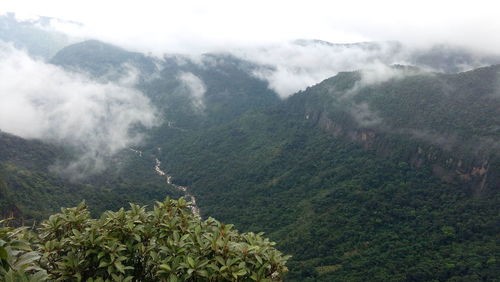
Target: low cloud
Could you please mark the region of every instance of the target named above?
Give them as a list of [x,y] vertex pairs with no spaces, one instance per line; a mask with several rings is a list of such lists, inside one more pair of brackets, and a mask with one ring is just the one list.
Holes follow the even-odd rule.
[[328,42],[316,40],[297,40],[292,42],[264,46],[234,49],[230,52],[241,58],[261,66],[254,71],[253,75],[269,83],[269,88],[276,91],[283,99],[298,91],[314,85],[340,72],[361,70],[363,74],[363,83],[369,84],[383,81],[404,74],[417,73],[416,69],[409,68],[403,71],[390,66],[397,65],[415,66],[424,71],[453,73],[472,69],[487,65],[500,63],[500,56],[478,52],[468,49],[447,45],[437,45],[430,48],[415,48],[395,41],[381,42],[370,42],[350,44],[333,44]]
[[408,129],[409,133],[414,137],[439,146],[444,149],[449,151],[457,145],[458,140],[457,136],[448,134],[433,132],[429,130],[419,129]]
[[117,82],[97,82],[85,75],[67,71],[61,68],[31,58],[24,52],[18,50],[7,44],[1,44],[0,49],[0,117],[0,129],[25,138],[35,138],[68,146],[76,152],[78,157],[75,161],[68,165],[57,167],[62,171],[76,177],[99,172],[105,168],[106,160],[122,149],[140,142],[142,138],[140,127],[151,127],[157,124],[157,114],[147,98],[140,92],[129,86],[134,82],[134,73]]
[[[478,43],[486,39],[490,43],[492,37],[480,36],[482,40],[469,40],[478,36],[463,36],[462,32],[469,31],[484,30],[484,25],[474,24],[474,29],[454,29],[454,32],[445,31],[446,36],[455,33],[454,40],[446,40],[442,33],[431,40],[429,33],[437,32],[438,28],[424,28],[419,36],[414,32],[399,32],[389,36],[382,34],[404,26],[391,23],[382,24],[377,30],[369,30],[376,22],[363,25],[353,24],[351,17],[360,15],[358,5],[349,6],[357,12],[346,18],[345,29],[363,29],[363,36],[355,36],[356,32],[349,35],[341,30],[338,34],[332,27],[336,25],[307,26],[316,21],[310,20],[296,21],[304,16],[304,9],[320,9],[313,14],[315,19],[319,19],[321,14],[329,22],[346,16],[345,12],[335,9],[339,14],[333,18],[331,9],[322,9],[314,5],[298,5],[295,16],[285,17],[291,21],[281,27],[275,26],[276,18],[274,13],[268,14],[268,20],[274,24],[263,24],[261,17],[258,28],[253,21],[241,21],[246,15],[238,15],[229,26],[222,15],[227,16],[223,9],[233,5],[222,5],[221,9],[213,9],[212,4],[202,10],[197,2],[195,10],[178,11],[169,17],[165,17],[163,9],[157,9],[150,6],[147,14],[142,14],[142,21],[130,21],[130,18],[137,18],[135,4],[128,6],[130,15],[118,13],[113,25],[109,23],[109,13],[104,13],[99,1],[101,22],[96,22],[100,18],[86,1],[84,6],[77,10],[90,9],[92,13],[83,17],[69,18],[82,22],[82,24],[51,17],[43,28],[51,32],[57,31],[72,40],[79,38],[93,38],[112,43],[130,50],[153,54],[161,59],[165,53],[178,53],[192,56],[193,62],[199,61],[203,52],[230,53],[261,66],[253,72],[255,76],[269,83],[269,88],[275,91],[283,98],[317,83],[342,71],[353,71],[367,68],[374,64],[402,64],[415,65],[427,70],[447,72],[455,72],[467,70],[493,63],[499,63],[498,48],[492,48],[493,44]],[[335,44],[317,40],[303,40],[287,41],[295,38],[319,38],[336,42],[354,42],[358,40],[367,40],[379,43]],[[255,37],[250,41],[248,32],[242,33],[237,23],[247,25],[247,31],[255,32]],[[437,26],[441,27],[445,24],[442,13],[436,13]],[[391,13],[388,19],[405,15],[401,20],[408,17],[407,13]],[[392,11],[377,4],[370,8],[374,10],[381,9],[386,13]],[[462,18],[454,15],[458,21],[452,24],[462,26]],[[283,34],[284,30],[295,31],[283,37],[279,36]],[[159,18],[169,23],[158,25]],[[234,31],[229,33],[219,31],[228,28]],[[279,9],[281,18],[282,6],[278,5],[273,8]],[[320,34],[310,33],[315,30],[323,30]],[[303,27],[304,33],[294,33]],[[481,22],[488,22],[486,18],[480,17]],[[489,30],[493,30],[494,25],[487,25]],[[249,5],[248,9],[255,9],[254,5]],[[200,16],[206,17],[207,21],[202,21]],[[374,16],[370,13],[363,18]],[[462,7],[467,12],[470,7]],[[267,34],[276,28],[275,33]],[[218,25],[210,26],[220,20]],[[474,46],[469,46],[468,42],[472,42]],[[267,39],[261,36],[268,34]],[[182,12],[189,15],[181,16]],[[114,9],[115,5],[107,7]],[[198,20],[201,24],[195,24]]]
[[54,27],[66,33],[82,34],[86,37],[96,38],[136,50],[151,51],[155,53],[196,51],[207,52],[228,46],[275,42],[300,38],[317,38],[333,42],[349,42],[397,40],[413,46],[423,47],[441,43],[447,43],[487,51],[498,52],[500,45],[498,11],[498,1],[482,1],[474,6],[468,1],[443,0],[439,1],[425,0],[413,3],[393,0],[371,1],[328,1],[324,0],[302,1],[271,1],[257,0],[243,3],[228,0],[206,1],[191,0],[170,2],[167,9],[162,1],[119,1],[115,0],[101,1],[96,0],[74,1],[31,1],[28,6],[25,1],[13,0],[3,0],[0,8],[0,12],[13,11],[26,18],[31,15],[44,15],[83,23],[82,29],[65,21],[53,22]]
[[188,93],[190,97],[193,108],[201,113],[205,109],[204,96],[206,89],[205,85],[201,79],[197,76],[192,73],[188,72],[181,72],[178,77],[178,78],[187,89]]
[[368,104],[369,103],[364,102],[363,103],[357,104],[352,105],[350,112],[358,124],[364,127],[369,127],[377,125],[381,123],[382,121],[378,114],[371,110]]
[[302,90],[336,74],[341,71],[353,71],[366,68],[375,65],[405,62],[399,52],[400,45],[393,43],[365,44],[337,45],[324,42],[306,41],[296,41],[282,44],[278,44],[260,48],[246,49],[241,49],[233,51],[237,56],[255,63],[264,66],[254,71],[254,75],[259,78],[268,81],[270,88],[278,93],[284,99],[297,91]]
[[403,70],[396,67],[389,66],[381,64],[373,64],[368,67],[362,70],[361,71],[361,79],[359,83],[363,86],[382,83],[388,81],[392,79],[396,79],[401,78],[409,74],[409,73]]

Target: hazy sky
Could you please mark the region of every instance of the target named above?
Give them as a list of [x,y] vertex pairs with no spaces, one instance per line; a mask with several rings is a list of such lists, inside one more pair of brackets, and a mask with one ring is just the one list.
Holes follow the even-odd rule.
[[500,18],[498,14],[500,2],[494,1],[421,0],[417,1],[389,0],[367,1],[353,0],[331,1],[285,1],[257,0],[247,1],[225,0],[195,1],[191,0],[175,1],[161,1],[143,0],[139,1],[95,0],[46,0],[42,1],[2,0],[0,6],[0,13],[11,11],[23,17],[38,15],[50,16],[83,23],[86,28],[77,31],[61,24],[57,27],[80,34],[96,38],[137,50],[157,52],[208,51],[229,46],[240,46],[300,38],[313,38],[336,42],[349,42],[375,40],[398,40],[415,45],[426,45],[430,43],[443,42],[452,43],[492,51],[500,49]]

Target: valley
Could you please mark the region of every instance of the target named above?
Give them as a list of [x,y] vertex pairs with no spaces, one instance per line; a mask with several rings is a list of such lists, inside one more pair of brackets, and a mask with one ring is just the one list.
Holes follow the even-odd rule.
[[[193,214],[199,217],[200,213],[200,210],[196,203],[196,198],[188,191],[188,187],[182,186],[177,185],[172,183],[172,178],[174,177],[170,175],[161,169],[161,161],[157,158],[155,158],[155,162],[154,171],[155,171],[157,175],[164,177],[167,184],[171,185],[184,194],[184,198],[190,201],[190,208]],[[135,150],[135,149],[130,148],[128,149],[140,156],[138,157],[142,157],[142,151]],[[160,147],[157,151],[161,151]],[[168,125],[169,127],[173,127],[169,124]]]
[[161,163],[156,157],[155,161],[156,163],[154,168],[156,173],[161,176],[165,177],[166,181],[167,184],[172,185],[178,190],[184,193],[184,198],[186,198],[189,202],[190,200],[190,208],[193,214],[197,216],[201,215],[200,214],[200,210],[197,205],[196,203],[196,199],[193,195],[189,193],[188,188],[188,187],[176,185],[172,183],[171,178],[172,180],[172,176],[168,174],[161,169]]
[[[274,65],[238,52],[216,52],[199,55],[167,54],[160,57],[128,50],[95,39],[66,45],[57,52],[33,49],[51,58],[30,64],[52,74],[66,73],[58,84],[81,87],[87,91],[67,102],[63,94],[45,102],[30,92],[26,103],[54,115],[33,115],[42,121],[33,138],[0,131],[0,211],[3,218],[14,217],[14,225],[35,225],[63,207],[75,206],[82,201],[89,204],[92,217],[136,203],[148,210],[166,198],[183,198],[190,203],[187,207],[196,220],[215,219],[242,232],[264,232],[280,251],[288,255],[286,281],[497,281],[499,268],[500,138],[500,68],[498,57],[440,45],[427,50],[407,49],[398,42],[335,44],[318,40],[296,40],[282,48],[303,51],[307,48],[334,56],[346,53],[365,56],[353,56],[353,65],[333,60],[319,73],[295,66],[285,69],[283,60]],[[71,103],[91,104],[107,114],[83,111],[64,116]],[[263,48],[257,50],[267,55],[278,51]],[[102,88],[101,96],[87,94]],[[282,79],[283,73],[289,73],[288,81]],[[64,123],[68,120],[83,121],[78,123]],[[53,122],[59,127],[46,127]],[[195,265],[187,259],[186,266]],[[67,130],[68,134],[55,134]]]

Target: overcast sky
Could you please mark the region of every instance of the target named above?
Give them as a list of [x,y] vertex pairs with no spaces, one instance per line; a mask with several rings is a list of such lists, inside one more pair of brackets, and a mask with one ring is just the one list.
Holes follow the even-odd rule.
[[366,1],[355,0],[329,1],[282,1],[260,0],[245,1],[225,0],[196,1],[192,0],[174,1],[161,1],[143,0],[139,1],[95,0],[46,0],[42,1],[2,0],[0,6],[0,13],[15,12],[21,17],[31,17],[37,15],[49,16],[84,23],[85,29],[76,31],[62,25],[57,27],[82,35],[93,37],[133,49],[158,53],[167,52],[198,51],[202,52],[222,48],[266,43],[299,38],[313,38],[336,42],[398,40],[414,45],[427,45],[431,43],[451,43],[491,51],[500,50],[500,22],[498,1],[421,0],[417,1],[388,0]]

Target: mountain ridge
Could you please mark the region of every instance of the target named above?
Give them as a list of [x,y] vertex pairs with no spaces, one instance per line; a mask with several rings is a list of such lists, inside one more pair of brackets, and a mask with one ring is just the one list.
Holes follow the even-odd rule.
[[[431,73],[414,67],[397,66],[340,73],[285,99],[279,99],[266,82],[252,76],[253,64],[230,56],[207,54],[198,63],[182,57],[165,57],[155,71],[156,77],[140,80],[136,86],[159,107],[165,123],[147,132],[148,138],[140,147],[122,151],[106,172],[83,184],[57,186],[51,183],[65,183],[47,174],[39,174],[38,167],[28,170],[2,159],[5,186],[21,210],[36,203],[35,199],[21,199],[18,193],[45,192],[39,199],[52,200],[54,206],[88,196],[102,209],[116,208],[130,199],[139,199],[145,204],[176,191],[152,170],[157,157],[175,185],[188,186],[204,216],[213,216],[225,222],[232,222],[241,231],[265,231],[281,250],[292,255],[288,279],[292,281],[373,280],[461,280],[476,281],[493,279],[498,275],[496,255],[498,248],[495,237],[498,232],[496,206],[499,200],[500,164],[498,150],[494,143],[499,137],[497,85],[499,65],[456,74]],[[99,58],[107,53],[105,44],[102,53],[93,55],[92,49],[85,50],[87,58],[63,56],[58,66],[103,73],[120,68],[136,53],[118,49],[117,60],[102,64]],[[189,82],[200,87],[205,108],[201,111],[195,107]],[[26,212],[43,211],[42,217],[49,209],[41,204]],[[478,150],[474,148],[478,139],[487,143]],[[23,149],[0,146],[10,152]],[[9,139],[0,135],[0,141]]]
[[[438,276],[443,280],[460,277],[475,280],[471,259],[460,258],[459,252],[465,249],[484,252],[483,246],[494,249],[495,217],[493,208],[499,199],[500,170],[499,151],[492,147],[483,154],[478,154],[458,142],[451,149],[411,133],[397,131],[404,123],[410,129],[422,126],[438,129],[443,125],[430,122],[434,114],[441,114],[444,121],[451,113],[439,108],[422,108],[416,101],[433,98],[448,103],[455,98],[457,110],[468,108],[469,104],[459,95],[475,95],[472,89],[450,96],[434,84],[441,81],[482,86],[476,75],[496,77],[498,65],[460,74],[413,74],[357,88],[360,93],[338,100],[363,78],[360,72],[342,73],[294,95],[281,103],[259,111],[250,112],[227,124],[175,140],[169,140],[162,145],[162,158],[174,177],[174,182],[190,186],[203,212],[234,224],[243,230],[265,230],[283,250],[292,254],[290,279],[300,281],[307,279],[318,281],[372,279],[428,280]],[[385,122],[361,125],[353,116],[349,106],[361,102],[379,107],[408,102],[411,109],[420,111],[421,120],[403,119],[390,120],[392,112],[382,112]],[[473,136],[499,136],[494,127],[485,126],[483,130],[470,131],[475,128],[467,123],[472,120],[464,119],[444,133],[464,131],[470,134],[457,134],[466,140]],[[379,256],[384,257],[384,265],[391,264],[391,275],[383,268],[369,264]],[[485,99],[478,104],[497,111],[500,100]],[[493,277],[494,269],[482,260],[482,277]],[[448,227],[453,227],[455,239],[448,241],[442,237]],[[342,257],[343,253],[357,252],[365,252],[364,264],[358,261],[359,255]],[[486,115],[484,122],[494,125],[497,115]],[[444,268],[444,261],[450,261],[462,267]],[[426,264],[433,265],[436,273],[425,272]],[[393,86],[406,90],[391,96]],[[391,245],[407,258],[394,256]],[[452,253],[454,258],[442,257],[442,252]],[[482,90],[482,95],[487,97],[490,92]],[[373,243],[364,246],[363,240]],[[407,272],[405,266],[414,265]]]

